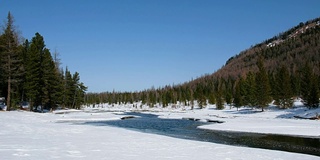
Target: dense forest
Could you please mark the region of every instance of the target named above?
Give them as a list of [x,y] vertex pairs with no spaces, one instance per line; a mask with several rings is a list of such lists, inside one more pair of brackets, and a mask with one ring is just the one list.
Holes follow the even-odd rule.
[[193,109],[195,101],[200,108],[204,107],[208,104],[216,104],[217,109],[223,109],[226,103],[239,108],[243,106],[257,107],[263,110],[272,101],[281,108],[288,108],[292,107],[294,98],[302,98],[305,105],[311,108],[319,107],[320,75],[320,17],[298,25],[270,39],[264,41],[230,58],[223,67],[213,74],[209,74],[185,83],[171,86],[171,85],[159,88],[151,88],[143,91],[135,92],[121,92],[87,93],[85,99],[85,104],[97,104],[104,103],[115,104],[141,102],[151,107],[158,105],[163,107],[172,106],[191,106]]
[[36,106],[36,108],[32,107],[29,107],[30,110],[39,111],[54,109],[58,107],[79,108],[85,100],[83,98],[87,89],[81,81],[78,71],[73,74],[66,67],[64,71],[61,67],[61,61],[57,52],[51,53],[45,44],[44,37],[37,33],[32,38],[30,41],[21,37],[14,24],[14,18],[9,11],[6,22],[3,27],[0,37],[0,97],[5,97],[6,100],[7,110],[17,109],[22,102],[27,102],[31,106]]

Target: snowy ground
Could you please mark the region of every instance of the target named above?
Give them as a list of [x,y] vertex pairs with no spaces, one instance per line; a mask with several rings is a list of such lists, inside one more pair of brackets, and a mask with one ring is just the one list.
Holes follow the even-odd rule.
[[239,111],[235,109],[226,109],[222,111],[217,110],[208,108],[200,110],[195,110],[191,112],[183,113],[170,113],[161,115],[162,118],[190,118],[199,119],[204,121],[209,120],[215,120],[222,121],[225,123],[215,124],[211,124],[198,127],[204,129],[217,130],[228,131],[247,132],[272,134],[287,135],[309,137],[320,138],[320,120],[314,120],[298,119],[293,117],[296,116],[303,117],[307,118],[316,116],[318,113],[320,116],[320,108],[316,109],[310,110],[304,107],[298,108],[285,110],[281,110],[274,108],[269,109],[265,112],[260,112],[260,110],[243,109]]
[[[158,135],[137,132],[124,129],[105,126],[101,126],[83,125],[82,122],[120,119],[123,115],[110,112],[100,112],[101,110],[126,111],[133,110],[130,106],[119,105],[112,108],[86,109],[83,111],[62,111],[54,113],[47,113],[43,114],[19,111],[5,112],[0,112],[0,159],[92,159],[123,159],[128,160],[157,159],[215,159],[219,160],[240,159],[251,160],[261,159],[265,160],[270,159],[286,159],[295,160],[306,159],[311,160],[320,158],[315,156],[278,151],[241,147],[179,139]],[[198,118],[202,120],[208,119],[225,121],[226,123],[203,126],[202,127],[207,129],[239,131],[284,134],[292,134],[302,136],[320,137],[320,121],[293,119],[293,115],[297,115],[307,117],[315,114],[320,113],[320,109],[311,111],[304,108],[298,108],[290,110],[286,110],[270,109],[265,112],[259,112],[244,109],[239,112],[234,109],[226,109],[222,111],[218,111],[209,106],[208,108],[200,110],[176,109],[152,109],[162,118]]]

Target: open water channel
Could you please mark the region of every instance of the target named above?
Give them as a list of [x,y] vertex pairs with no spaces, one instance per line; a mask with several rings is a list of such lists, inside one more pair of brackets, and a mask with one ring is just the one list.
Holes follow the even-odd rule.
[[156,115],[151,114],[135,113],[126,113],[126,116],[138,116],[138,118],[133,118],[122,120],[109,121],[91,122],[84,123],[87,124],[105,126],[105,125],[119,127],[133,130],[137,131],[150,133],[163,135],[178,138],[201,141],[217,143],[230,145],[251,147],[255,148],[259,148],[277,150],[300,153],[309,154],[313,155],[320,156],[320,138],[315,138],[297,137],[280,135],[264,134],[250,133],[236,132],[218,131],[206,130],[197,128],[198,126],[207,124],[209,123],[180,119],[161,119]]

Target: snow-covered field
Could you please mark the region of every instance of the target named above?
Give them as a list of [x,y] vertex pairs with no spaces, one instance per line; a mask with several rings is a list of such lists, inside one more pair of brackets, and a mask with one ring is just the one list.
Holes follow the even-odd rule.
[[[123,115],[112,112],[101,112],[99,111],[111,110],[120,112],[133,110],[131,106],[119,105],[112,108],[104,106],[101,108],[87,108],[81,111],[63,111],[52,113],[35,113],[20,111],[0,112],[0,159],[33,159],[119,159],[123,160],[160,159],[198,159],[214,159],[221,160],[238,159],[251,160],[261,159],[265,160],[270,159],[275,159],[279,160],[284,159],[297,160],[306,159],[311,160],[320,158],[316,156],[270,150],[242,147],[195,141],[173,138],[159,135],[137,132],[120,128],[105,126],[84,125],[82,122],[120,119]],[[288,134],[302,136],[310,136],[320,138],[320,121],[296,119],[292,118],[295,115],[306,117],[320,114],[320,109],[310,110],[303,108],[298,108],[287,110],[280,110],[273,108],[269,109],[265,112],[255,112],[255,110],[242,109],[242,111],[236,111],[236,109],[226,109],[219,112],[210,106],[204,109],[189,110],[188,108],[180,109],[152,109],[154,114],[158,114],[162,118],[197,118],[203,120],[211,119],[224,121],[226,123],[201,126],[201,128],[221,130],[284,134]]]

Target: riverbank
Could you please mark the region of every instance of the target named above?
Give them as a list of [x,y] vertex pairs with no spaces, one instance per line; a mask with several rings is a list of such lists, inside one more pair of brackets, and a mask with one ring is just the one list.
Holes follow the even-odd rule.
[[[300,100],[296,100],[293,106],[295,107],[288,109],[279,109],[278,107],[271,105],[266,108],[264,112],[261,112],[261,109],[257,109],[248,107],[235,108],[228,106],[222,110],[216,110],[215,105],[209,105],[202,109],[200,109],[196,106],[192,111],[190,106],[179,106],[174,107],[170,106],[165,108],[158,106],[151,108],[147,106],[137,103],[134,108],[132,104],[122,105],[110,105],[104,104],[99,107],[101,108],[93,108],[97,110],[137,112],[144,112],[159,115],[159,118],[182,119],[190,119],[203,121],[224,122],[224,123],[204,125],[198,128],[206,129],[224,131],[244,132],[255,133],[271,134],[286,135],[304,137],[320,138],[320,120],[316,119],[320,117],[320,108],[314,109],[310,109],[304,106]],[[88,110],[93,110],[89,106]]]
[[[319,159],[319,157],[315,156],[285,152],[234,146],[172,138],[164,136],[137,132],[119,128],[104,126],[100,126],[84,125],[83,122],[113,120],[119,119],[124,116],[119,112],[111,112],[92,110],[84,111],[61,111],[57,114],[49,113],[35,113],[20,111],[4,112],[0,112],[0,133],[1,139],[0,150],[0,154],[3,159],[102,159],[128,159],[132,160],[139,159],[227,159],[291,159]],[[209,109],[202,110],[187,111],[183,113],[177,111],[171,112],[157,112],[161,117],[166,118],[190,116],[200,116],[204,114],[208,117],[213,118],[215,114]],[[221,118],[229,114],[228,111],[226,115],[219,115]]]
[[212,124],[201,126],[198,128],[206,129],[224,131],[244,132],[270,134],[287,135],[303,137],[307,137],[320,138],[320,120],[311,120],[307,119],[295,118],[296,116],[308,118],[313,117],[320,114],[320,109],[309,109],[305,107],[297,107],[297,108],[282,110],[284,109],[278,109],[274,107],[270,107],[264,112],[255,109],[247,108],[243,108],[238,110],[234,108],[230,109],[221,110],[217,110],[209,107],[204,109],[196,109],[192,111],[188,111],[184,113],[174,112],[176,113],[165,113],[159,114],[161,118],[187,118],[196,119],[202,121],[218,121],[223,123]]

